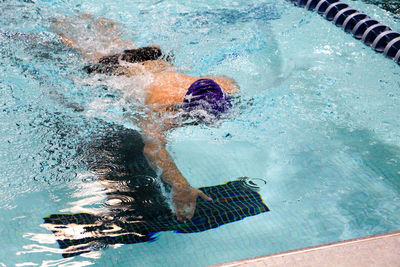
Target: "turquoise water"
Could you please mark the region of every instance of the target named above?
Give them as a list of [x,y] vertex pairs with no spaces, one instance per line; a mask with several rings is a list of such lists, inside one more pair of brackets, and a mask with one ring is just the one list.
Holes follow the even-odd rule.
[[[0,266],[70,265],[127,266],[203,266],[400,229],[400,122],[398,114],[400,103],[400,69],[398,65],[378,54],[319,16],[283,1],[75,1],[9,1],[0,3],[0,91]],[[259,192],[271,211],[210,230],[192,234],[158,233],[156,241],[113,247],[71,258],[63,259],[53,234],[42,225],[45,215],[101,208],[105,200],[104,192],[94,176],[83,167],[75,147],[89,136],[100,120],[137,128],[124,116],[136,111],[130,95],[141,82],[119,77],[88,78],[81,70],[85,63],[78,51],[66,47],[50,29],[55,20],[77,12],[87,12],[119,22],[124,38],[138,45],[158,44],[165,50],[174,52],[176,65],[180,72],[193,75],[224,74],[233,77],[240,85],[242,102],[235,110],[236,114],[217,127],[193,126],[177,129],[168,136],[168,148],[179,168],[195,187],[217,185],[241,176],[260,177],[268,182]],[[375,6],[349,1],[350,5],[399,31],[398,19]]]

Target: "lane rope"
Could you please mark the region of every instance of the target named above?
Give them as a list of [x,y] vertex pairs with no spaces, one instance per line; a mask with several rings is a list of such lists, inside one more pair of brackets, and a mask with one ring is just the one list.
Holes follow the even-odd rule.
[[367,15],[356,10],[349,6],[349,5],[338,0],[287,0],[298,6],[318,13],[326,19],[342,29],[347,33],[352,34],[354,38],[360,40],[365,44],[369,46],[377,52],[393,60],[400,65],[400,33],[396,32],[386,25],[380,23]]

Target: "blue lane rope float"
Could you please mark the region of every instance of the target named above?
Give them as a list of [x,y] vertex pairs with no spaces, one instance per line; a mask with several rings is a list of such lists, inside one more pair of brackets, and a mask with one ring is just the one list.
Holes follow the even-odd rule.
[[381,53],[385,56],[392,59],[397,63],[400,64],[400,33],[394,31],[389,27],[369,17],[369,16],[354,9],[347,4],[337,0],[288,0],[299,7],[303,7],[309,10],[315,11],[329,21],[342,28],[347,33],[352,34],[354,38],[361,40],[365,44],[373,48],[376,52]]

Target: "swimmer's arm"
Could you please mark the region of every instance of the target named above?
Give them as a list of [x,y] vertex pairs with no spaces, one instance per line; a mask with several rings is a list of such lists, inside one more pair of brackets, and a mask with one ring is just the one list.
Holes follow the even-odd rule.
[[[118,48],[115,50],[120,50],[128,47],[135,47],[134,43],[130,41],[127,41],[121,38],[121,33],[119,28],[120,24],[109,19],[101,18],[96,19],[91,13],[80,13],[77,17],[67,15],[62,18],[56,19],[57,20],[50,25],[50,30],[59,35],[62,42],[65,43],[68,47],[80,50],[85,58],[94,62],[96,62],[104,56],[105,56],[111,52],[104,52],[105,49]],[[88,26],[90,26],[94,33],[90,36],[84,36],[94,40],[93,41],[92,45],[88,46],[70,32],[74,30],[74,26],[72,26],[77,23],[84,23]],[[103,42],[96,40],[96,36],[107,36],[107,45]]]
[[154,169],[161,169],[161,178],[166,182],[172,186],[172,199],[174,210],[178,220],[181,221],[192,218],[194,214],[197,197],[200,197],[211,202],[212,199],[199,190],[191,187],[189,183],[179,170],[170,155],[166,149],[166,142],[163,129],[161,129],[159,124],[147,120],[142,126],[145,142],[144,150],[144,154],[151,164]]
[[155,169],[159,169],[162,171],[161,176],[163,180],[169,184],[174,187],[186,187],[191,186],[181,173],[177,167],[174,163],[170,155],[166,149],[166,142],[164,134],[160,130],[158,125],[151,124],[147,124],[145,127],[141,127],[143,132],[145,141],[144,152],[145,155]]

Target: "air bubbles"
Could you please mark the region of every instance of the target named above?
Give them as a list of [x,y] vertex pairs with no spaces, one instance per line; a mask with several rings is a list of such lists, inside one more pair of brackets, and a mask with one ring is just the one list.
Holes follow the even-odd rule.
[[114,172],[117,168],[116,164],[108,163],[100,162],[102,163],[97,163],[92,165],[90,169],[90,171],[96,174],[97,175],[104,176],[102,175],[107,175]]
[[107,244],[100,242],[94,242],[90,244],[90,248],[92,251],[96,251],[101,250],[107,247]]
[[132,177],[132,184],[134,181],[135,186],[138,187],[142,187],[146,186],[157,185],[159,181],[158,180],[156,177],[153,177],[145,175],[137,175]]
[[87,172],[88,173],[82,173],[77,175],[79,179],[80,180],[85,183],[89,183],[93,182],[97,180],[97,177],[91,173]]
[[117,194],[111,194],[113,195],[109,195],[108,198],[104,204],[104,206],[109,207],[119,207],[128,204],[134,203],[135,199],[133,197],[125,195]]
[[264,180],[260,178],[253,178],[245,177],[241,177],[237,179],[240,181],[241,181],[243,186],[247,188],[252,190],[253,191],[257,191],[262,187],[268,183]]
[[119,198],[110,198],[112,199],[108,199],[105,203],[107,204],[105,205],[112,206],[113,206],[121,204],[123,201]]

